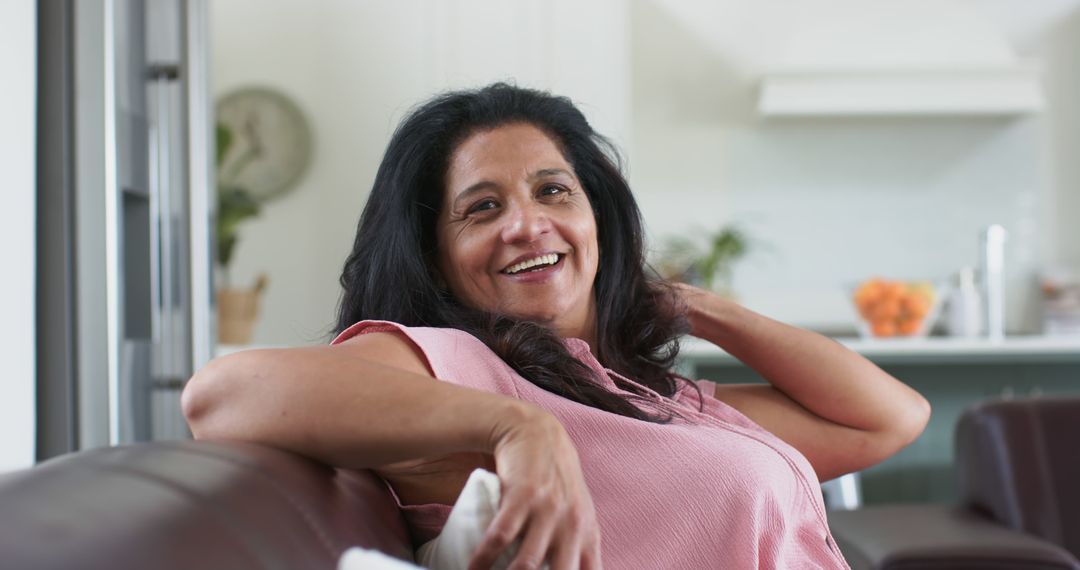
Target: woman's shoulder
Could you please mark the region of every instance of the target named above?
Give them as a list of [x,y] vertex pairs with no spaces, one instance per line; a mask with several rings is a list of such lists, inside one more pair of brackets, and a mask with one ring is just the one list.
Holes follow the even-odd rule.
[[380,333],[396,334],[408,341],[423,357],[430,372],[437,378],[489,391],[504,392],[510,391],[515,373],[503,360],[478,338],[463,330],[449,327],[413,327],[390,321],[367,320],[358,322],[341,332],[330,344],[337,345],[361,335]]
[[452,341],[456,343],[478,343],[486,347],[481,341],[471,334],[463,330],[449,327],[420,327],[404,325],[396,322],[383,320],[364,320],[353,324],[341,332],[331,341],[330,345],[337,345],[357,336],[376,333],[398,333],[415,342],[420,339],[427,341]]

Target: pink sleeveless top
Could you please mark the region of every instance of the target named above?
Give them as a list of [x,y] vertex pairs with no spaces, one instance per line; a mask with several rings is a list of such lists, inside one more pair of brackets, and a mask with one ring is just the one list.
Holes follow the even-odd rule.
[[[424,353],[436,378],[464,386],[529,401],[557,416],[575,443],[601,526],[603,564],[608,570],[655,568],[705,569],[720,568],[848,568],[829,531],[818,480],[808,461],[799,452],[713,396],[714,383],[699,379],[703,397],[685,383],[672,400],[690,420],[663,425],[645,422],[591,408],[546,391],[525,380],[478,339],[457,329],[407,327],[384,321],[362,321],[342,332],[331,344],[337,344],[360,333],[401,331]],[[437,535],[450,511],[450,505],[402,505],[402,510],[418,544]],[[621,392],[583,340],[571,338],[564,341],[572,354],[595,371],[609,391]],[[665,397],[646,389],[654,399]]]

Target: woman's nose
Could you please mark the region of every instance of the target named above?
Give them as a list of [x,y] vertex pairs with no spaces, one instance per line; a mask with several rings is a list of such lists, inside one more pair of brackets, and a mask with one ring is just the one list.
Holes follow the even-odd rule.
[[506,218],[506,223],[502,230],[502,238],[505,243],[527,243],[535,241],[551,229],[551,224],[547,214],[538,204],[530,204],[525,206],[513,207]]

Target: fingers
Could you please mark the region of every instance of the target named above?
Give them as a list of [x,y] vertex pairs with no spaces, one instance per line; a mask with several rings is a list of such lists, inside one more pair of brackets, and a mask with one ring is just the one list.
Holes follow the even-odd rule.
[[530,521],[527,528],[527,533],[516,556],[507,569],[511,570],[532,570],[539,569],[547,557],[555,530],[555,519],[551,516],[537,516]]
[[498,560],[509,545],[520,539],[519,551],[511,563],[511,568],[539,568],[546,562],[555,570],[574,570],[585,567],[600,568],[599,539],[600,533],[596,520],[596,514],[573,442],[557,419],[549,415],[538,415],[534,421],[518,424],[500,439],[494,454],[503,492],[499,511],[475,551],[469,566],[470,570],[487,569]]
[[476,549],[467,570],[489,570],[498,557],[519,535],[525,523],[527,511],[511,501],[504,501],[503,506],[499,510],[489,526],[481,543]]
[[579,533],[575,532],[565,533],[552,545],[551,570],[575,570],[585,567],[580,563],[584,556],[582,549],[583,542]]
[[552,552],[551,559],[551,570],[595,570],[601,568],[600,549],[600,532],[595,520],[589,513],[580,511],[566,518],[563,525],[559,529],[551,548]]
[[[481,544],[476,550],[469,565],[469,570],[489,569],[518,537],[522,539],[519,548],[508,568],[512,570],[541,568],[545,562],[551,562],[550,570],[576,570],[582,567],[583,549],[587,541],[597,557],[599,551],[590,544],[598,541],[598,533],[594,528],[586,529],[587,516],[571,514],[570,509],[549,505],[545,508],[522,508],[515,505],[530,505],[526,502],[509,501],[506,509],[500,511],[492,522]],[[527,518],[519,513],[532,512]]]
[[600,534],[598,530],[593,536],[591,541],[587,544],[582,554],[581,565],[581,570],[602,570],[601,544]]

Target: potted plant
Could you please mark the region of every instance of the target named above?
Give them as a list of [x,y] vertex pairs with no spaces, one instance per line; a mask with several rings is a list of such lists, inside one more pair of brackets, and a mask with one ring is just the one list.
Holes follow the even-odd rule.
[[[217,291],[218,327],[218,341],[223,344],[246,344],[250,341],[259,310],[259,299],[267,283],[266,275],[259,275],[253,288],[237,288],[232,285],[230,267],[238,237],[238,228],[242,222],[258,215],[261,206],[245,189],[220,183],[220,175],[217,190],[216,257],[222,282]],[[231,129],[219,123],[216,128],[216,163],[220,172],[233,139]],[[253,152],[248,152],[234,163],[232,171],[234,175],[255,157]]]
[[722,226],[714,232],[705,235],[705,246],[700,245],[700,238],[696,240],[683,236],[669,237],[662,248],[660,258],[656,263],[657,271],[663,278],[681,281],[714,291],[728,298],[734,298],[733,280],[735,263],[747,254],[748,246],[748,239],[744,231],[735,224]]

